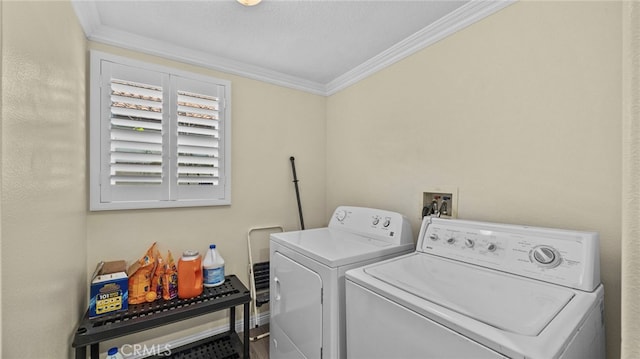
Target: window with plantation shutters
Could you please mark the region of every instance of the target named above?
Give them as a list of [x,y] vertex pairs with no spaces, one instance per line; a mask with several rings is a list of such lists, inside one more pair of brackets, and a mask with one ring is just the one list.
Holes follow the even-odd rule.
[[100,210],[222,205],[230,204],[230,145],[229,104],[230,84],[225,81],[92,51],[91,57],[90,182],[90,210]]

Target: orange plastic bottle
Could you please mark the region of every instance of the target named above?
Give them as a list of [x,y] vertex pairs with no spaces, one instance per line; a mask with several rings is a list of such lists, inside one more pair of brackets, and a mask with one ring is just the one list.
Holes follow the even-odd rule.
[[198,251],[186,250],[178,262],[178,297],[183,299],[195,297],[203,293],[202,261]]

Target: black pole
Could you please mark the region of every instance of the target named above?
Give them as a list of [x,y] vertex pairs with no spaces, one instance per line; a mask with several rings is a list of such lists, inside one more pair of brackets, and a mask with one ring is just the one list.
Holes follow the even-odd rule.
[[296,173],[295,165],[294,160],[295,162],[295,159],[292,155],[290,158],[292,168],[293,176],[293,182],[295,186],[296,195],[298,208],[301,227],[302,230],[306,229],[305,228],[303,218],[301,203],[298,185],[298,181]]

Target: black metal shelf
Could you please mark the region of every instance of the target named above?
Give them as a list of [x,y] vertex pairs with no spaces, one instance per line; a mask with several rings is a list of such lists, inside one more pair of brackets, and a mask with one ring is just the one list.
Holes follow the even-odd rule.
[[[130,305],[127,311],[119,312],[95,318],[89,319],[87,311],[77,328],[72,345],[76,350],[76,359],[86,359],[86,347],[91,346],[91,359],[98,359],[99,343],[103,341],[142,331],[225,309],[230,309],[230,324],[228,332],[178,348],[171,350],[171,358],[240,358],[238,352],[242,352],[244,358],[249,358],[249,304],[251,300],[250,292],[235,275],[225,276],[225,282],[220,286],[209,288],[205,287],[203,293],[198,297],[187,299],[159,300],[155,302]],[[235,329],[235,306],[244,305],[244,343],[241,343]],[[202,356],[194,356],[196,352],[197,343],[207,348]],[[236,356],[230,353],[228,348],[235,348]],[[191,353],[187,356],[179,356],[186,352]],[[213,350],[217,347],[223,348],[219,350]],[[215,355],[210,353],[220,353]]]

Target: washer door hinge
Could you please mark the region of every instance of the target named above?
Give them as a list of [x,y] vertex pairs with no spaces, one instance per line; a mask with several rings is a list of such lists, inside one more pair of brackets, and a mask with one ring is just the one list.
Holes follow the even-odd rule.
[[323,288],[321,288],[320,299],[320,303],[322,306],[323,302]]

